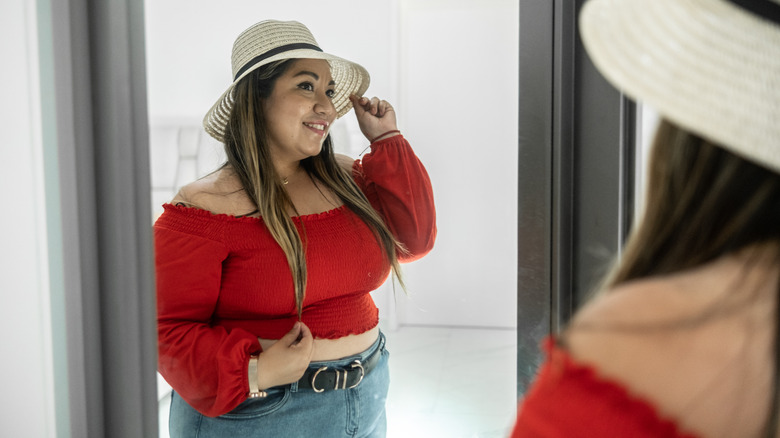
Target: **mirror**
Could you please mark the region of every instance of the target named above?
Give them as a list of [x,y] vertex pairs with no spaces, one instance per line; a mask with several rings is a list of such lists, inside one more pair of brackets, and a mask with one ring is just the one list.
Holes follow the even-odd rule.
[[[388,436],[507,436],[516,412],[517,168],[518,3],[513,1],[384,0],[380,1],[336,0],[326,4],[309,0],[281,2],[170,0],[163,2],[145,2],[148,104],[150,118],[153,210],[156,216],[180,186],[215,169],[222,161],[221,146],[201,129],[201,118],[230,82],[230,54],[234,38],[244,29],[262,19],[298,20],[309,27],[323,50],[364,65],[373,78],[367,95],[388,99],[397,109],[399,126],[426,167],[432,179],[437,208],[438,237],[435,249],[426,257],[403,267],[410,294],[394,293],[388,284],[372,294],[380,310],[380,326],[387,336],[392,383],[387,404]],[[368,145],[351,113],[336,122],[332,132],[337,151],[356,158]],[[167,437],[167,384],[160,378],[160,437]]]

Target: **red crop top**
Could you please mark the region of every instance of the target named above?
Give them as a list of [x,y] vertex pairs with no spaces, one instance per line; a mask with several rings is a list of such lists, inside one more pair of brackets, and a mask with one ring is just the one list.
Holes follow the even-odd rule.
[[556,346],[552,338],[545,340],[547,359],[520,407],[512,438],[556,438],[601,437],[652,438],[662,437],[675,438],[697,438],[693,435],[682,433],[673,421],[661,418],[652,404],[642,399],[633,396],[619,383],[600,378],[593,368],[576,363],[564,349]]
[[[297,318],[292,280],[285,255],[259,218],[239,218],[198,209],[167,205],[154,227],[157,279],[159,371],[181,397],[204,415],[217,416],[228,412],[245,400],[248,391],[247,372],[248,356],[261,350],[257,338],[278,339],[290,330]],[[337,338],[370,330],[378,324],[378,311],[369,293],[382,284],[391,270],[370,228],[349,209],[343,206],[323,213],[292,218],[300,232],[305,227],[306,255],[308,275],[302,318],[316,338]],[[431,250],[436,234],[435,215],[431,185],[427,173],[404,138],[396,136],[372,144],[372,151],[353,165],[353,176],[375,209],[382,215],[391,231],[410,251],[410,255],[399,257],[401,261],[415,260]]]

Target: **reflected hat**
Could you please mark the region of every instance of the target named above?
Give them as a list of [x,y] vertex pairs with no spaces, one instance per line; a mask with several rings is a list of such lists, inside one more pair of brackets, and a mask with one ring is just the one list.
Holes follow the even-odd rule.
[[231,57],[233,82],[207,113],[203,120],[203,126],[210,135],[221,142],[224,142],[224,133],[234,102],[233,90],[236,84],[253,71],[262,66],[279,60],[308,58],[328,60],[331,68],[331,73],[336,84],[332,101],[340,118],[353,107],[348,97],[352,94],[362,95],[368,87],[371,78],[366,69],[357,64],[322,51],[307,27],[297,21],[284,21],[266,20],[253,25],[240,34],[234,43]]
[[738,155],[780,173],[780,0],[590,0],[584,5],[580,17],[580,32],[587,51],[595,64],[607,79],[626,94],[655,108],[662,116],[681,127],[729,150]]

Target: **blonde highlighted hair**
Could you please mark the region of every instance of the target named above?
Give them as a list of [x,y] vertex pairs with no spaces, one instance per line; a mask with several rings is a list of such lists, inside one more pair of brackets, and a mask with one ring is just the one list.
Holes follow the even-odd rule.
[[[235,86],[233,93],[234,105],[225,131],[224,142],[227,159],[225,166],[229,166],[236,172],[247,195],[253,202],[266,227],[285,253],[292,276],[297,312],[300,320],[307,286],[307,269],[305,255],[305,228],[302,237],[288,212],[295,209],[272,162],[266,136],[267,130],[262,102],[270,96],[276,80],[289,69],[296,60],[290,59],[268,64],[254,71]],[[404,287],[397,255],[398,252],[405,252],[405,248],[392,234],[377,211],[373,208],[348,171],[341,167],[336,160],[330,135],[328,135],[319,154],[302,160],[301,165],[308,175],[335,193],[348,209],[354,212],[372,230],[397,281]]]

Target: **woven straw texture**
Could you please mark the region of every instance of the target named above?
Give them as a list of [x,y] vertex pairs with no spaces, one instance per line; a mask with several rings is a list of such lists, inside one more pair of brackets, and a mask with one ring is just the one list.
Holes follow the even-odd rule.
[[347,113],[353,107],[348,97],[352,94],[362,95],[368,88],[371,79],[366,69],[357,64],[330,54],[311,49],[299,49],[289,50],[269,57],[249,68],[236,78],[239,71],[253,59],[273,49],[290,44],[305,43],[319,46],[310,32],[303,24],[293,21],[284,22],[268,20],[253,25],[239,35],[234,43],[231,59],[232,63],[232,77],[236,79],[221,96],[204,117],[203,126],[210,135],[221,142],[224,142],[224,131],[234,102],[233,91],[234,85],[257,68],[275,61],[296,58],[323,59],[329,62],[333,78],[336,83],[334,96],[332,100],[339,118]]
[[663,116],[681,126],[740,155],[780,173],[780,26],[723,0],[591,0],[585,4],[580,17],[580,29],[584,44],[593,61],[606,78],[627,95],[654,108]]

